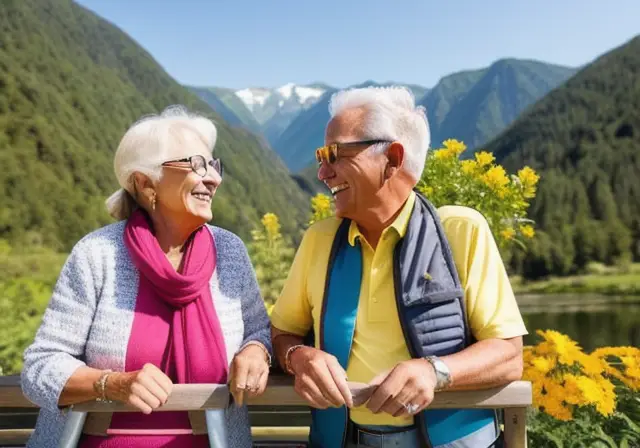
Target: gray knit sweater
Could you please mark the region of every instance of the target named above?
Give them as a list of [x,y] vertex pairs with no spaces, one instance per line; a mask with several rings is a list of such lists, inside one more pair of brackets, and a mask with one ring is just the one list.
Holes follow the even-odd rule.
[[[64,385],[77,368],[86,365],[96,368],[124,371],[127,345],[132,326],[139,278],[139,273],[133,264],[123,240],[125,221],[101,228],[87,235],[76,244],[63,267],[34,342],[25,351],[21,380],[23,392],[28,399],[41,407],[35,430],[26,447],[57,448],[67,414],[59,410],[57,403]],[[214,236],[217,250],[217,266],[210,283],[226,344],[227,357],[230,363],[238,349],[251,340],[261,341],[271,352],[269,320],[249,257],[242,240],[231,232],[212,226],[207,226]],[[232,406],[226,411],[227,431],[231,448],[250,448],[252,443],[247,408]]]

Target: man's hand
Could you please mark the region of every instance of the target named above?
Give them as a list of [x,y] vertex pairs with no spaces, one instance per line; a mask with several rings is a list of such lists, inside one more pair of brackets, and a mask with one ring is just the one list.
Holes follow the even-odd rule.
[[389,372],[384,372],[373,379],[369,384],[377,387],[368,402],[367,408],[374,413],[385,412],[395,417],[413,415],[425,409],[432,401],[434,397],[434,390],[436,383],[436,377],[434,369],[426,359],[413,359],[398,364]]
[[256,345],[252,344],[247,346],[234,356],[230,370],[230,390],[235,402],[239,407],[243,404],[245,390],[251,398],[262,394],[266,388],[269,372],[269,366],[267,358],[263,349]]
[[325,409],[329,407],[353,406],[353,398],[347,383],[346,373],[334,356],[320,350],[310,347],[300,347],[290,354],[290,366],[295,375],[295,391],[314,408]]

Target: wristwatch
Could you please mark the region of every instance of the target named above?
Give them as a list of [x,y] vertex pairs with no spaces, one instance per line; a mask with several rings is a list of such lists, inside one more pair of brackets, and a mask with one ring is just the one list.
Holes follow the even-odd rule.
[[430,362],[434,369],[436,376],[436,384],[435,391],[439,391],[445,389],[451,384],[452,380],[450,372],[447,366],[441,359],[436,356],[426,356],[425,359]]

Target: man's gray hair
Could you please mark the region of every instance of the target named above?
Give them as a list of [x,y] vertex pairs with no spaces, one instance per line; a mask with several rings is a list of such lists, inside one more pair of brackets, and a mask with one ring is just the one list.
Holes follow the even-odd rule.
[[105,203],[110,215],[117,219],[127,219],[137,206],[133,182],[133,173],[139,172],[148,176],[152,181],[156,182],[160,180],[162,173],[162,163],[173,158],[178,148],[196,140],[202,142],[209,152],[212,152],[217,140],[217,130],[214,123],[207,118],[190,112],[182,105],[167,107],[161,114],[144,116],[132,125],[123,136],[116,151],[114,161],[114,170],[121,188],[109,197]]
[[[356,88],[340,91],[332,95],[329,106],[329,111],[332,118],[348,109],[363,108],[368,111],[364,130],[366,139],[386,139],[400,142],[405,149],[405,157],[404,168],[417,182],[421,177],[430,143],[430,134],[428,121],[424,107],[416,106],[414,94],[407,88],[399,86],[377,87]],[[389,145],[375,145],[372,150],[378,152],[384,152]]]

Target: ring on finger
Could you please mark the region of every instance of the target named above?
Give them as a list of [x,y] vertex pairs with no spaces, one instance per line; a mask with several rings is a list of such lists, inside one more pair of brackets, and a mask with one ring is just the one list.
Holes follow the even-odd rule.
[[405,404],[404,406],[407,412],[412,415],[416,413],[419,407],[417,404],[413,404],[409,403],[410,404]]

